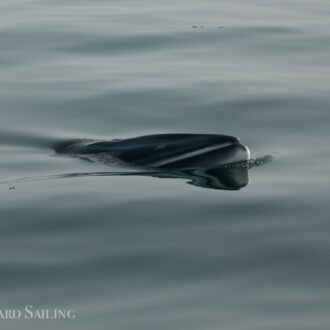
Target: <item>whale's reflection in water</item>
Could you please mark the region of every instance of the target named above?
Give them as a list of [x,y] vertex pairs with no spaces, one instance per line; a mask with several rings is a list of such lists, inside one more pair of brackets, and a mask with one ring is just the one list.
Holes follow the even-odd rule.
[[200,168],[168,170],[163,169],[161,170],[139,171],[133,172],[99,172],[73,173],[54,176],[58,178],[67,178],[87,176],[146,176],[165,179],[181,179],[188,180],[187,183],[198,187],[221,190],[239,190],[242,188],[247,186],[250,182],[249,173],[250,168],[261,166],[272,161],[273,157],[269,155],[265,155],[265,156],[240,162],[232,163],[216,167],[208,168]]
[[154,173],[150,173],[147,175],[159,178],[179,178],[183,179],[188,180],[187,183],[198,187],[213,189],[228,190],[238,190],[248,185],[249,181],[249,170],[246,168],[233,168],[229,169],[221,167],[216,168],[202,169],[192,169],[169,171],[163,171]]
[[161,169],[157,170],[150,170],[140,171],[136,170],[126,171],[114,171],[92,172],[79,172],[42,176],[23,178],[1,182],[0,184],[11,184],[49,180],[70,178],[93,177],[126,176],[142,176],[153,177],[163,179],[184,179],[189,184],[197,187],[221,190],[239,190],[242,188],[247,186],[250,182],[249,175],[250,168],[260,166],[270,162],[274,157],[267,155],[260,158],[252,159],[243,162],[233,163],[221,166],[209,168],[200,168],[168,170]]
[[83,177],[118,176],[145,176],[166,179],[182,179],[187,180],[187,183],[198,187],[223,190],[238,190],[246,186],[249,182],[249,170],[246,168],[229,168],[218,167],[220,168],[198,169],[170,170],[136,171],[118,172],[117,171],[105,172],[81,172],[44,176],[25,178],[3,182],[0,183],[5,184],[10,184],[48,180],[59,179]]

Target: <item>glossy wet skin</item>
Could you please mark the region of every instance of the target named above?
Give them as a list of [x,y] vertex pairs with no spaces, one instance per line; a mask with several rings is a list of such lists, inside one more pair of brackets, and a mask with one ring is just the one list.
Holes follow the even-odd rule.
[[121,140],[109,141],[101,141],[97,142],[89,140],[77,140],[60,144],[54,148],[59,153],[83,155],[95,155],[108,153],[125,162],[139,166],[153,168],[198,168],[224,164],[234,162],[248,160],[250,155],[249,149],[245,145],[241,144],[239,139],[233,136],[221,135],[199,134],[156,134]]

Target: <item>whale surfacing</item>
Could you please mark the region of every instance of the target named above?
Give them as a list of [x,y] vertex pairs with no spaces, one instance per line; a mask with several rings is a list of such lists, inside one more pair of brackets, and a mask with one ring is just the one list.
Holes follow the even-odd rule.
[[227,164],[242,161],[247,161],[250,157],[250,152],[247,146],[241,143],[239,139],[233,136],[212,134],[155,134],[119,140],[105,141],[85,140],[81,139],[62,142],[56,145],[54,149],[58,153],[80,156],[86,158],[92,157],[94,159],[99,155],[109,154],[124,162],[138,167],[151,168],[177,169],[192,168],[200,168]]

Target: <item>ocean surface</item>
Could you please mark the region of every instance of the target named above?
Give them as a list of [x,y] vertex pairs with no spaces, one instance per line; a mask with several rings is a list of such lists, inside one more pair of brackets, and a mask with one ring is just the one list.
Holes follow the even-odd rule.
[[[76,319],[0,319],[0,329],[51,330],[60,329],[171,330],[328,330],[330,326],[330,44],[330,1],[266,0],[168,1],[0,0],[0,309],[22,309],[29,304],[35,309],[76,309]],[[119,176],[120,167],[56,154],[45,141],[72,138],[109,139],[131,137],[156,133],[194,133],[237,135],[250,148],[252,159],[270,154],[274,160],[247,170],[249,179],[241,189],[220,189],[208,184],[198,184],[186,176],[132,174]]]

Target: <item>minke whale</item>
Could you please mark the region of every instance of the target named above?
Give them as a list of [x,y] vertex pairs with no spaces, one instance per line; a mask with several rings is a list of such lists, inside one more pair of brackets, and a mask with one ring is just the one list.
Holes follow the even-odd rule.
[[105,141],[82,139],[76,139],[57,143],[54,147],[55,151],[60,154],[65,154],[92,160],[103,160],[108,158],[106,156],[113,157],[126,164],[136,167],[154,169],[170,169],[205,168],[250,160],[250,152],[247,146],[240,142],[239,138],[227,135],[209,134],[154,134],[118,140]]

